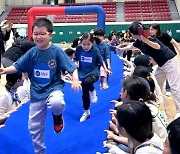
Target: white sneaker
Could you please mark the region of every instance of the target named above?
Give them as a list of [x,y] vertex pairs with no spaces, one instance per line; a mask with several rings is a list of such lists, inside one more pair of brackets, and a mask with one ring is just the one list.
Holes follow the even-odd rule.
[[96,103],[98,99],[95,89],[94,91],[90,92],[92,91],[89,92],[91,101],[92,103]]
[[90,111],[88,110],[89,111],[85,111],[80,119],[80,122],[82,122],[86,120],[90,117]]
[[100,90],[103,90],[109,88],[108,84],[106,83],[102,83],[104,84],[100,84]]
[[171,97],[171,95],[172,97],[171,92],[166,92],[166,96],[169,97]]

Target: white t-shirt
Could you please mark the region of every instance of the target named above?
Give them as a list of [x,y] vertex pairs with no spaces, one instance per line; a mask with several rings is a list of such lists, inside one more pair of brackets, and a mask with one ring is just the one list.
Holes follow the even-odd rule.
[[162,149],[163,151],[163,143],[159,137],[154,133],[154,136],[149,140],[141,144],[135,148],[134,153],[135,154],[161,154],[163,153]]
[[4,116],[4,114],[9,112],[15,109],[18,105],[18,103],[14,102],[13,101],[12,96],[11,98],[11,93],[6,90],[2,91],[1,90],[0,97],[0,116]]
[[[161,139],[154,133],[153,137],[149,140],[141,144],[134,149],[134,154],[161,154],[163,153],[162,148],[163,150],[163,143]],[[110,150],[109,148],[109,153],[112,154],[128,154],[115,145],[113,145],[113,146]]]
[[154,132],[160,137],[163,142],[165,142],[166,139],[168,135],[167,132],[166,127],[167,129],[168,123],[166,115],[164,115],[163,111],[160,111],[155,105],[150,103],[146,103],[146,104],[149,108],[151,111],[151,113],[153,117],[153,132]]

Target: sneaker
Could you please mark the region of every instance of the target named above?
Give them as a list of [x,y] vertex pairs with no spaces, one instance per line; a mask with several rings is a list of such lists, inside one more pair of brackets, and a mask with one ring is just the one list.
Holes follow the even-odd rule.
[[171,92],[166,92],[166,96],[169,97],[171,97],[171,95],[172,97]]
[[108,84],[106,83],[102,83],[104,84],[100,84],[100,90],[103,90],[109,88]]
[[88,112],[84,112],[81,118],[80,117],[80,122],[82,122],[86,120],[90,117],[90,111]]
[[100,85],[100,90],[104,89],[103,88],[103,85],[101,83]]
[[95,89],[94,91],[90,92],[92,91],[89,92],[91,101],[92,103],[96,103],[98,99],[97,96]]
[[60,115],[55,115],[53,114],[54,127],[54,131],[57,133],[63,132],[62,131],[64,127],[64,123],[62,114]]
[[105,89],[109,88],[108,84],[106,83],[103,84],[103,89]]

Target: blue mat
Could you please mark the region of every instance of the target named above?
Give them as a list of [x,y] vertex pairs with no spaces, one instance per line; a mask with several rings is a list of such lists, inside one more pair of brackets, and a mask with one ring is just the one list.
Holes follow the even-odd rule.
[[[109,125],[109,121],[111,117],[109,113],[109,109],[114,107],[110,100],[119,98],[119,93],[121,89],[122,69],[122,61],[120,61],[116,55],[112,54],[112,70],[113,74],[109,78],[109,88],[105,90],[99,90],[99,80],[95,85],[98,97],[98,104],[91,104],[90,111],[91,109],[91,117],[87,121],[80,123],[79,120],[83,112],[81,96],[81,91],[76,93],[71,91],[70,84],[67,83],[65,87],[65,94],[66,108],[64,114],[65,128],[61,134],[55,134],[53,130],[53,125],[51,112],[49,109],[47,114],[46,123],[45,135],[46,153],[49,154],[94,154],[98,151],[100,152],[104,152],[108,149],[103,148],[103,142],[106,138],[106,134],[104,132],[105,129],[108,129]],[[12,114],[6,122],[6,126],[0,129],[0,154],[33,154],[33,148],[30,136],[28,130],[28,122],[29,102],[24,105],[16,112],[12,113]]]

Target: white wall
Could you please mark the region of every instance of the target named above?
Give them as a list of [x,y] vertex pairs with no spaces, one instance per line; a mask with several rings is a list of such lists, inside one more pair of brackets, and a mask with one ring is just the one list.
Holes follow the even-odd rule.
[[[80,2],[84,3],[85,1],[83,0],[76,0],[76,3],[82,3]],[[97,0],[86,0],[87,3],[88,2],[97,2]],[[107,2],[107,0],[101,0],[101,2]]]
[[1,0],[0,9],[0,15],[4,10],[5,12],[5,0]]
[[180,16],[180,1],[179,0],[175,0],[176,6],[179,14]]
[[42,4],[42,0],[6,0],[6,5],[41,5]]
[[58,0],[58,5],[60,3],[64,3],[65,0]]

